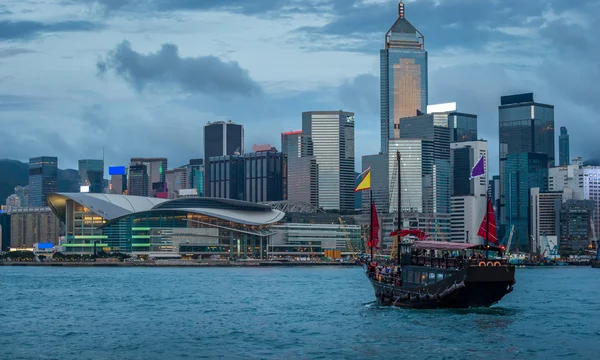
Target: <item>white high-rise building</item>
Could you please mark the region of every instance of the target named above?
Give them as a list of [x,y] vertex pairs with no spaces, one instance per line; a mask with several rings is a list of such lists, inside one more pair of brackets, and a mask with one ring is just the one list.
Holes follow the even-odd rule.
[[573,191],[574,200],[584,200],[584,171],[582,167],[576,163],[572,165],[555,167],[548,169],[548,189],[550,192],[561,191],[566,188],[571,188]]
[[600,167],[594,166],[588,166],[583,168],[583,177],[584,199],[594,201],[593,222],[594,230],[592,235],[595,241],[598,237],[598,232],[600,229]]
[[[451,165],[452,169],[451,188],[451,233],[450,237],[452,242],[466,242],[476,244],[483,244],[485,240],[477,235],[480,226],[485,214],[487,206],[488,145],[486,141],[470,141],[464,142],[451,143]],[[482,155],[484,157],[485,171],[486,175],[475,179],[470,179],[471,171]]]
[[302,134],[308,136],[318,167],[318,202],[320,207],[326,210],[333,210],[350,211],[354,210],[354,169],[355,165],[354,148],[354,113],[341,111],[311,111],[302,113]]

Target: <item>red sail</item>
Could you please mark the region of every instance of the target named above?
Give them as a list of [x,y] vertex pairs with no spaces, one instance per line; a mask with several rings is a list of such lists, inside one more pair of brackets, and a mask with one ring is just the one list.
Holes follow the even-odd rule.
[[[486,237],[486,229],[489,229],[489,235],[488,240],[494,244],[498,244],[496,228],[496,222],[492,203],[491,199],[488,199],[487,209],[487,213],[484,217],[479,229],[477,235],[485,239]],[[487,223],[488,219],[489,215],[489,223]]]
[[379,237],[379,232],[380,228],[377,213],[376,207],[374,202],[372,202],[371,205],[371,235],[368,244],[369,247],[374,247],[378,249]]

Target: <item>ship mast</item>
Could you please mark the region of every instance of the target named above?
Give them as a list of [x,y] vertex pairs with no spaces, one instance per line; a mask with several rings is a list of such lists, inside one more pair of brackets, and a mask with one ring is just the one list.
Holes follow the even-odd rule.
[[485,241],[486,251],[486,260],[488,259],[489,251],[488,252],[489,242],[489,228],[490,214],[489,210],[488,205],[491,200],[489,193],[489,190],[486,204],[486,213],[487,211],[486,220],[486,237]]
[[369,193],[370,205],[369,207],[370,211],[370,223],[368,239],[369,239],[371,258],[371,262],[373,262],[374,254],[373,256],[374,251],[373,236],[373,196],[372,189],[369,189]]
[[402,222],[401,213],[401,195],[402,191],[401,184],[401,158],[398,150],[396,155],[397,159],[398,171],[398,205],[397,209],[398,213],[397,236],[397,264],[401,266],[401,220]]

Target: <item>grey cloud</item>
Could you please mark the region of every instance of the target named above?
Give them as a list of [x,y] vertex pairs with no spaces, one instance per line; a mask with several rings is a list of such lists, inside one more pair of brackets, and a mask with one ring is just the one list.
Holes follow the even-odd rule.
[[43,100],[35,97],[7,94],[0,94],[0,111],[8,111],[31,110],[37,107],[41,104]]
[[498,106],[502,95],[532,91],[527,82],[514,81],[509,77],[503,64],[488,64],[482,65],[470,64],[442,68],[430,74],[429,91],[429,104],[452,102],[457,102],[458,111],[465,113],[477,114],[478,118],[478,137],[487,140],[491,159],[497,159],[490,162],[490,169],[492,173],[498,173],[499,166],[498,123]]
[[27,49],[21,48],[6,48],[4,49],[0,49],[0,58],[5,58],[15,56],[21,54],[31,53],[35,53],[35,51]]
[[[426,48],[433,49],[449,46],[458,46],[466,48],[476,48],[483,47],[491,41],[514,41],[517,36],[494,31],[495,28],[505,26],[520,26],[528,18],[539,16],[552,4],[559,4],[560,0],[533,0],[529,1],[515,0],[496,1],[492,0],[457,0],[453,1],[422,0],[414,2],[406,3],[406,18],[424,34]],[[297,30],[302,33],[312,34],[316,39],[324,35],[337,36],[340,40],[357,39],[365,39],[370,40],[373,35],[379,35],[379,42],[371,42],[372,46],[358,49],[367,52],[373,52],[383,46],[383,35],[397,18],[397,8],[393,1],[365,3],[355,1],[334,1],[330,15],[334,19],[322,27],[305,27]],[[340,41],[343,47],[344,41]]]
[[173,86],[186,93],[200,93],[212,95],[234,94],[246,96],[262,95],[262,87],[251,78],[247,70],[241,68],[237,62],[225,62],[214,56],[192,57],[179,57],[177,45],[164,43],[156,53],[142,54],[134,51],[128,41],[123,41],[113,50],[97,62],[97,68],[100,76],[112,70],[139,92],[150,86]]
[[362,74],[344,82],[339,89],[339,95],[340,99],[347,109],[351,109],[356,112],[360,112],[368,114],[379,114],[380,110],[379,91],[379,78],[370,74]]
[[0,40],[17,40],[30,39],[43,33],[62,32],[68,32],[91,31],[102,29],[104,25],[97,23],[86,21],[66,21],[51,23],[45,23],[34,21],[12,21],[4,20],[0,22]]
[[87,124],[89,128],[97,132],[104,133],[106,129],[110,126],[110,113],[105,106],[98,104],[92,104],[94,105],[84,107],[81,118],[83,122]]
[[119,11],[134,12],[144,11],[148,13],[155,12],[162,12],[196,10],[223,10],[251,15],[264,15],[275,12],[313,12],[322,7],[319,6],[320,0],[265,0],[259,1],[237,0],[230,0],[226,1],[222,0],[74,0],[92,5],[100,6],[106,14]]

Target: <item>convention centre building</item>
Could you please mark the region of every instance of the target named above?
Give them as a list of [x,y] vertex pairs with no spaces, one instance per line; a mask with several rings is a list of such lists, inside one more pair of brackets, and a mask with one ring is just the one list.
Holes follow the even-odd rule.
[[204,258],[217,257],[263,259],[267,257],[267,245],[274,232],[270,225],[278,222],[284,218],[285,213],[270,206],[228,199],[185,197],[171,200],[127,195],[87,193],[52,193],[47,196],[48,204],[52,210],[65,225],[65,236],[60,245],[65,253],[91,254],[98,251],[128,253],[140,256],[158,257],[183,256]]

